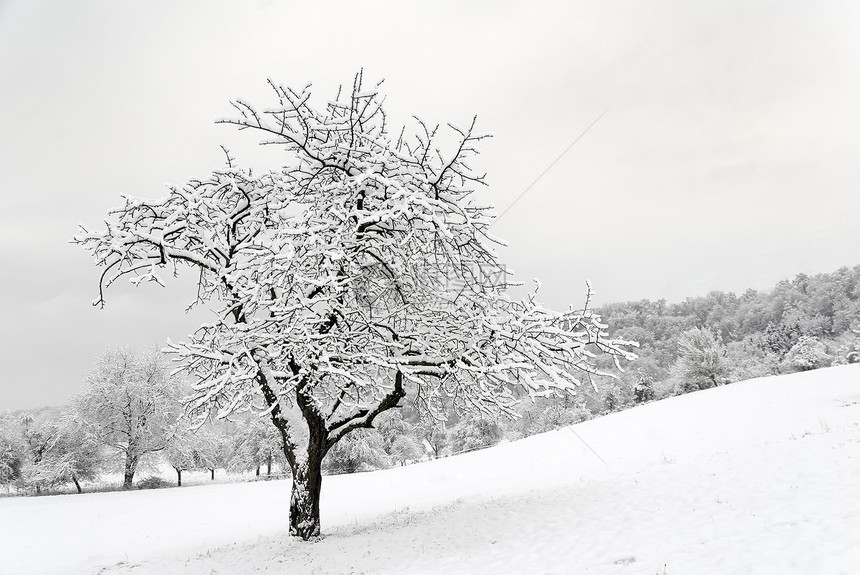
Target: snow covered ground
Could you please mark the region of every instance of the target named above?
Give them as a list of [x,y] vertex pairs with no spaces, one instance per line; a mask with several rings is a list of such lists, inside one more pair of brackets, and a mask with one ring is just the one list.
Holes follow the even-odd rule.
[[785,376],[759,379],[670,399],[483,451],[388,471],[325,478],[322,504],[323,538],[307,544],[290,539],[285,532],[289,484],[279,481],[146,491],[0,500],[0,575],[55,574],[446,573],[723,574],[821,574],[860,573],[860,364]]

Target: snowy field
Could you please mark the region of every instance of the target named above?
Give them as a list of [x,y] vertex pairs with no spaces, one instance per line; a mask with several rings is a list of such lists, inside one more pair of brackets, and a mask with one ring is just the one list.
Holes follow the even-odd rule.
[[310,544],[290,539],[285,533],[289,484],[283,481],[215,485],[175,489],[0,500],[0,574],[126,574],[499,573],[668,574],[821,574],[860,573],[860,364],[798,374],[754,380],[666,400],[483,451],[388,471],[325,478],[322,504],[323,538]]

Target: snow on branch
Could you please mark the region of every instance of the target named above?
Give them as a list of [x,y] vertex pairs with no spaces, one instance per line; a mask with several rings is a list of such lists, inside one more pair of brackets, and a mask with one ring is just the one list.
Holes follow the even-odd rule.
[[441,127],[431,127],[419,120],[390,137],[378,84],[365,90],[360,73],[350,89],[320,107],[314,105],[310,86],[297,90],[269,81],[276,101],[263,109],[242,100],[231,102],[238,116],[219,121],[259,133],[265,144],[283,146],[283,168],[254,178],[227,153],[228,167],[169,190],[167,197],[157,200],[125,199],[124,205],[110,212],[103,230],[82,229],[73,241],[88,250],[103,269],[97,303],[104,305],[106,287],[125,276],[135,283],[159,279],[158,270],[192,268],[199,278],[193,303],[210,302],[217,306],[214,320],[171,349],[197,381],[190,407],[202,416],[253,408],[273,418],[289,445],[301,445],[299,415],[310,428],[321,424],[333,443],[355,428],[372,426],[375,415],[400,403],[410,389],[417,402],[442,418],[442,406],[452,403],[457,410],[512,414],[516,388],[532,395],[575,392],[583,374],[595,373],[597,357],[631,358],[629,342],[609,339],[599,317],[589,308],[561,313],[543,309],[533,294],[513,302],[497,278],[505,269],[495,250],[499,242],[487,233],[494,219],[488,206],[474,205],[471,195],[485,180],[469,166],[486,134],[477,133],[475,117],[464,127],[446,124],[454,146],[440,144]]

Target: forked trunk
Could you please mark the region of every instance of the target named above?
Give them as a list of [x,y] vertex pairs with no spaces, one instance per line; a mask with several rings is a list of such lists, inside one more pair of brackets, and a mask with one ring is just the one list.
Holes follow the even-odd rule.
[[[331,431],[309,397],[299,393],[297,403],[302,410],[308,429],[306,453],[294,453],[295,446],[286,440],[288,435],[280,424],[279,414],[272,410],[273,420],[281,431],[284,438],[284,451],[291,468],[293,479],[290,506],[290,534],[306,540],[320,535],[320,499],[322,479],[322,463],[328,449],[348,433],[358,428],[358,423],[351,426],[345,425],[354,417],[331,427],[339,430],[334,438],[328,437]],[[405,395],[402,385],[402,374],[398,371],[395,378],[395,389],[382,400],[374,412],[369,415],[365,411],[359,415],[368,417],[362,422],[361,427],[370,427],[376,414],[396,406]],[[270,404],[275,403],[275,399],[271,398]],[[299,373],[297,367],[294,372]]]
[[174,468],[177,474],[177,486],[180,487],[182,486],[182,469],[176,467]]

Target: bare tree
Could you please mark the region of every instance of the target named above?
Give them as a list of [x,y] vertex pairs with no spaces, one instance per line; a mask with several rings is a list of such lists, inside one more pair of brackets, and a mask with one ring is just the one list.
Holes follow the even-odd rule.
[[131,488],[134,475],[141,460],[148,454],[164,450],[175,428],[181,409],[178,384],[169,374],[164,358],[158,351],[135,352],[128,348],[116,348],[103,353],[96,361],[95,369],[87,374],[83,391],[74,400],[76,416],[89,435],[113,450],[121,461],[124,475],[123,488]]
[[627,355],[622,346],[604,336],[603,327],[589,308],[558,313],[542,308],[533,293],[521,301],[511,301],[500,278],[505,273],[489,231],[494,215],[470,197],[485,180],[468,166],[484,136],[476,132],[474,119],[467,127],[434,128],[419,120],[390,137],[378,85],[366,91],[359,73],[352,86],[320,109],[311,104],[309,86],[299,91],[270,82],[277,101],[263,110],[241,100],[233,102],[239,117],[222,121],[263,135],[264,144],[283,147],[285,159],[282,169],[261,175],[237,167],[229,154],[227,167],[171,190],[159,201],[125,197],[125,205],[110,212],[105,231],[82,230],[74,240],[92,253],[102,272],[97,303],[104,304],[104,289],[119,278],[160,282],[160,268],[191,267],[199,277],[195,302],[221,302],[216,316],[185,342],[171,346],[197,380],[190,410],[222,416],[248,407],[267,415],[277,430],[294,479],[290,507],[290,533],[305,539],[318,535],[322,460],[336,443],[356,429],[372,427],[378,415],[399,405],[412,385],[416,406],[444,418],[443,407],[492,415],[514,413],[514,386],[536,395],[574,391],[580,383],[577,374],[594,371],[594,354]]

